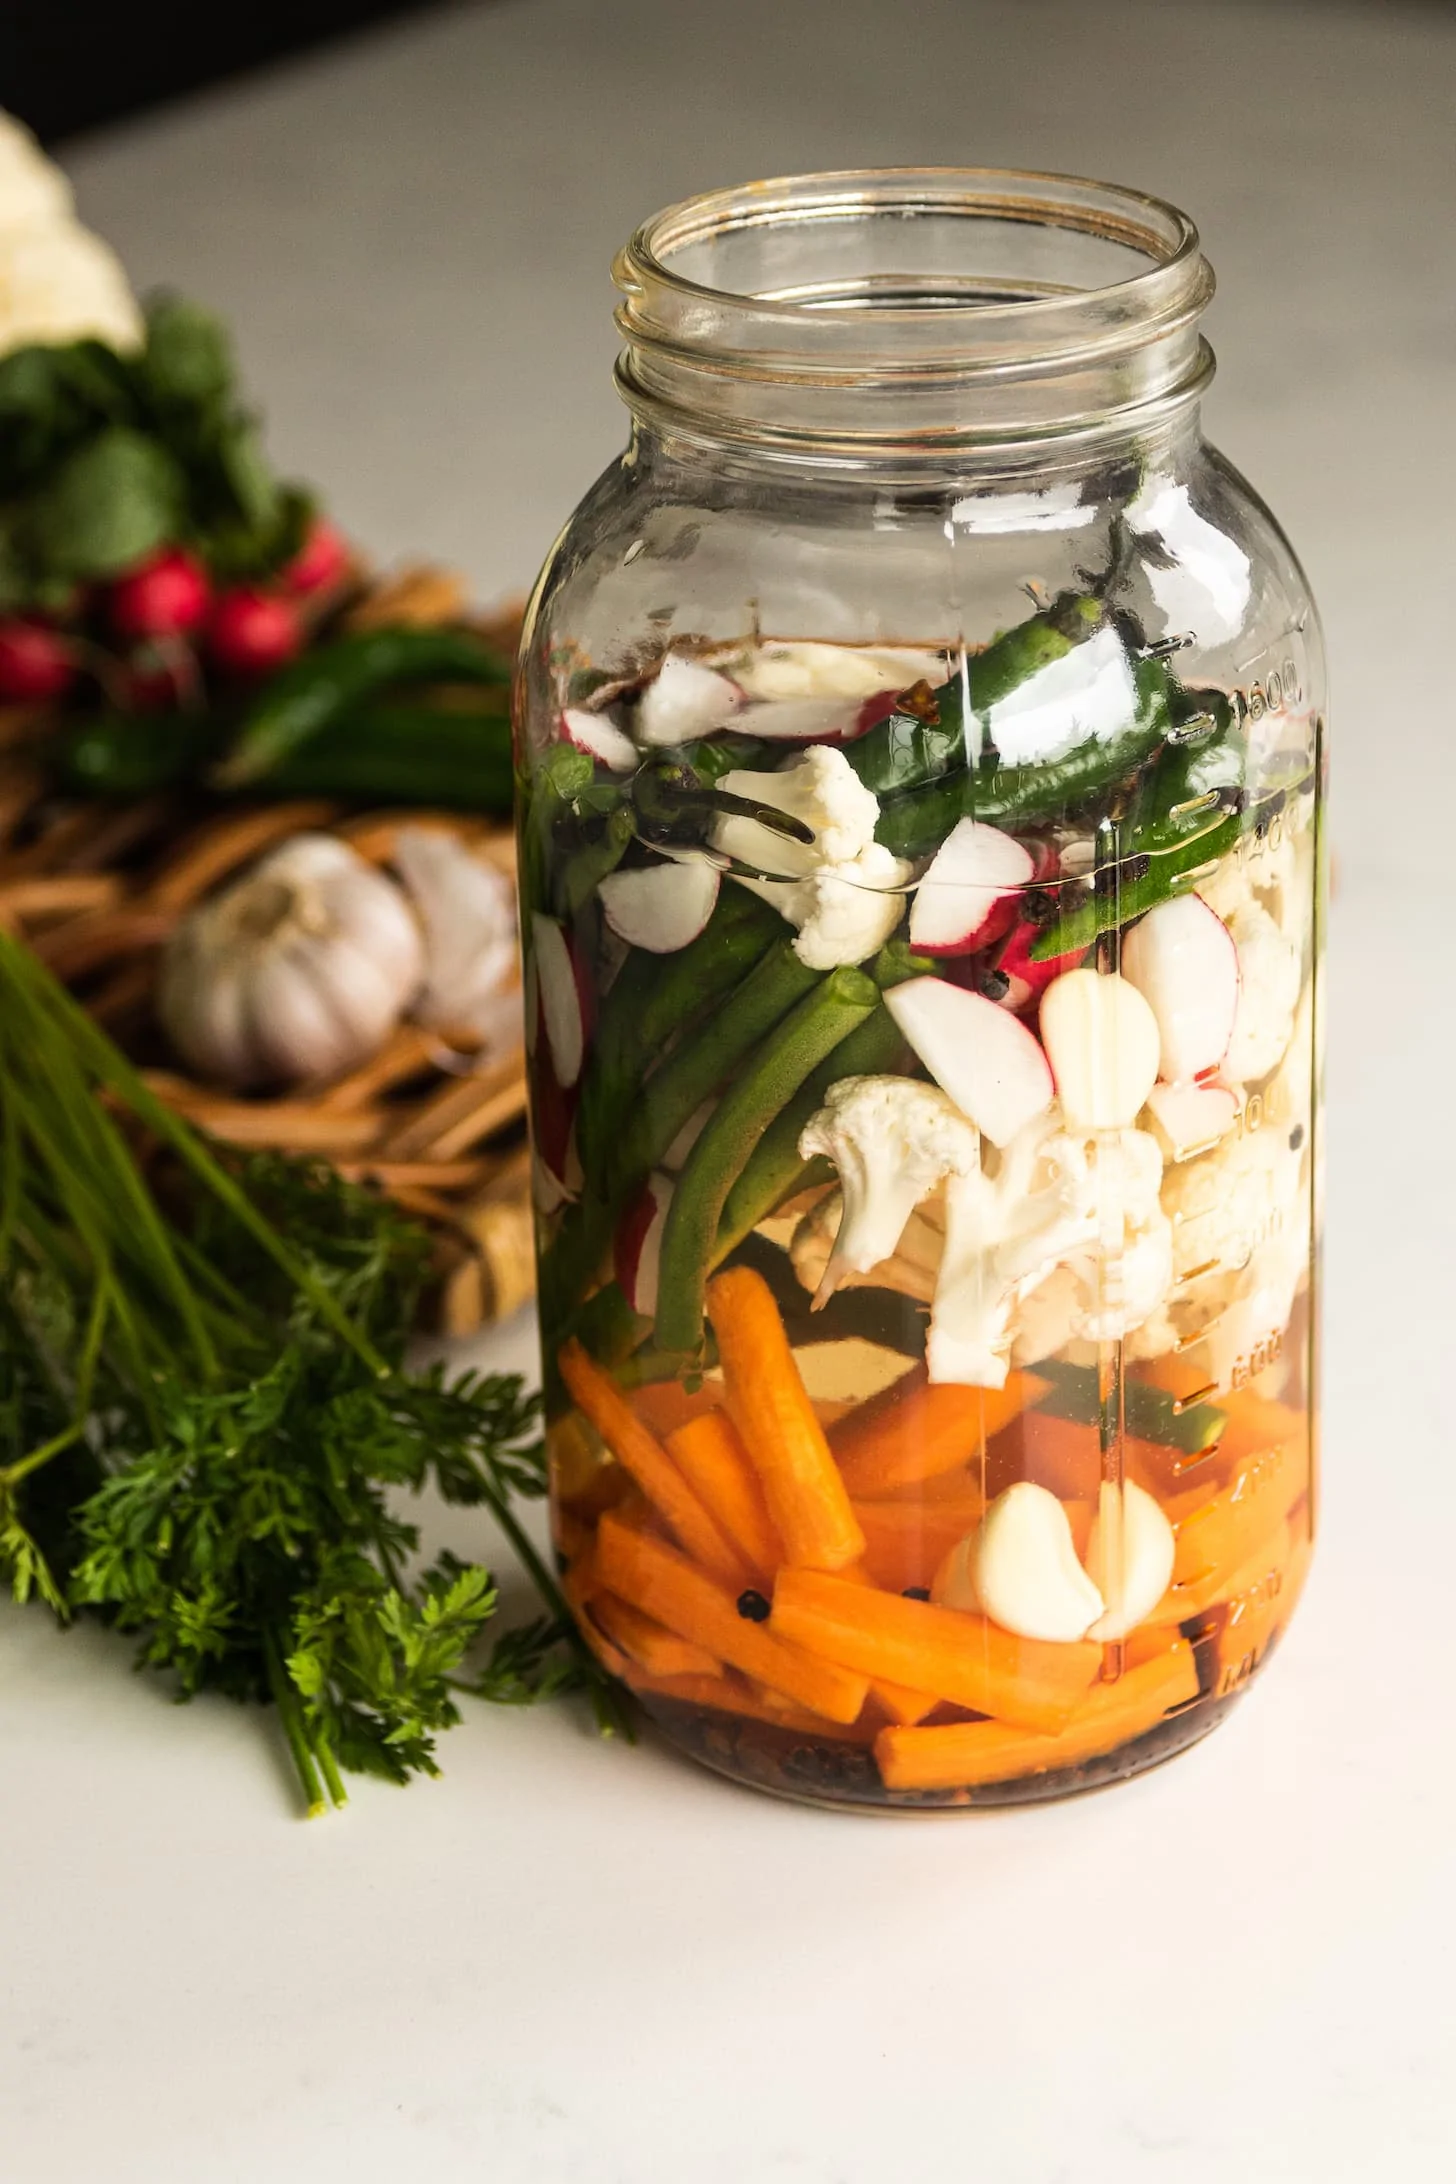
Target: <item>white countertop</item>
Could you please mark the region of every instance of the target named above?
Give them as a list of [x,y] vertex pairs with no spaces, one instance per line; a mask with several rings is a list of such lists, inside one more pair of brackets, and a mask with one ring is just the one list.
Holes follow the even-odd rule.
[[[520,586],[622,431],[610,385],[609,252],[642,214],[696,187],[810,165],[971,160],[1100,172],[1170,195],[1195,213],[1222,278],[1211,430],[1278,508],[1306,559],[1331,632],[1337,764],[1325,1530],[1307,1601],[1271,1675],[1208,1744],[1130,1788],[1045,1810],[894,1824],[819,1815],[734,1791],[655,1748],[597,1744],[568,1708],[474,1714],[442,1743],[443,1780],[402,1793],[363,1783],[342,1818],[301,1826],[268,1721],[216,1703],[175,1710],[100,1631],[59,1636],[39,1613],[0,1613],[0,2162],[5,2184],[424,2184],[892,2184],[942,2176],[1008,2184],[1446,2179],[1456,2171],[1453,1675],[1453,999],[1445,854],[1456,798],[1456,720],[1446,659],[1453,576],[1451,135],[1456,19],[1430,8],[950,1],[514,1],[442,12],[94,141],[72,159],[84,207],[145,283],[170,280],[231,314],[280,459],[323,481],[342,518],[373,546],[457,558],[486,592]],[[523,1361],[532,1331],[517,1325],[488,1354]]]

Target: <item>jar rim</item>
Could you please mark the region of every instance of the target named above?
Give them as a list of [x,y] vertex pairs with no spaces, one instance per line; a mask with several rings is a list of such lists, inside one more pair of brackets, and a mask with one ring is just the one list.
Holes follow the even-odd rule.
[[711,191],[664,208],[639,227],[614,261],[613,277],[623,296],[615,317],[627,343],[618,384],[638,415],[731,425],[734,433],[806,441],[833,434],[858,442],[945,435],[968,440],[1092,425],[1109,412],[1181,406],[1205,384],[1212,364],[1195,328],[1215,285],[1193,221],[1177,207],[1137,189],[1033,170],[946,166],[847,170],[787,176]]
[[[904,369],[911,360],[885,354],[892,335],[906,340],[919,364],[933,357],[970,366],[992,351],[998,359],[1063,356],[1140,334],[1146,339],[1200,313],[1215,289],[1191,216],[1150,193],[1085,177],[988,166],[902,168],[842,168],[817,175],[783,175],[684,198],[643,222],[613,263],[613,278],[625,297],[617,318],[629,341],[663,341],[674,347],[730,347],[740,359],[758,352],[784,366],[784,347],[825,365],[837,348],[845,368],[845,334],[870,337],[858,346],[858,369]],[[977,292],[897,301],[892,290],[867,309],[874,273],[855,282],[831,282],[765,292],[697,278],[674,260],[768,228],[803,243],[825,228],[873,218],[901,223],[946,217],[962,223],[1001,223],[1082,237],[1145,260],[1119,277],[1094,284],[1055,284],[1043,293],[1026,293],[1030,274],[1015,283],[1015,294],[991,296],[979,274]]]

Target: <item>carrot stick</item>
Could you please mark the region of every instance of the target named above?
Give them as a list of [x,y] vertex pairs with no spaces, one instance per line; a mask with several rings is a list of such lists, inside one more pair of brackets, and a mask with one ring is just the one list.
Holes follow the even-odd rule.
[[[732,1672],[712,1678],[700,1675],[657,1677],[628,1665],[627,1681],[650,1712],[653,1695],[741,1716],[805,1734],[823,1736],[830,1733],[824,1719],[781,1697],[766,1686],[747,1683]],[[872,1742],[873,1726],[852,1727],[837,1724],[832,1733],[837,1741]]]
[[741,1587],[752,1573],[653,1434],[643,1425],[612,1380],[574,1339],[563,1346],[558,1360],[563,1380],[578,1407],[666,1523],[685,1551],[730,1584]]
[[1002,1390],[929,1382],[920,1366],[853,1411],[831,1431],[830,1444],[849,1492],[857,1498],[873,1498],[959,1468],[979,1454],[988,1440],[1047,1390],[1047,1383],[1013,1371]]
[[735,1266],[709,1284],[707,1307],[718,1342],[728,1408],[760,1479],[771,1519],[791,1565],[834,1570],[859,1559],[865,1542],[822,1427],[806,1391],[770,1289],[762,1277],[751,1268]]
[[980,1495],[970,1490],[952,1501],[855,1502],[854,1509],[866,1541],[863,1566],[874,1583],[887,1591],[900,1592],[911,1586],[928,1588],[942,1560],[979,1522],[984,1510]]
[[770,1629],[804,1649],[878,1680],[886,1679],[1034,1731],[1052,1735],[1064,1727],[1100,1670],[1103,1649],[1090,1643],[1054,1645],[1019,1638],[981,1617],[866,1588],[819,1572],[783,1570],[776,1582]]
[[867,1679],[791,1646],[758,1623],[739,1615],[735,1596],[667,1546],[622,1526],[609,1514],[602,1518],[597,1534],[596,1571],[600,1582],[673,1632],[828,1720],[849,1724],[858,1717],[867,1695]]
[[689,1394],[679,1381],[647,1382],[631,1392],[630,1401],[639,1418],[661,1440],[666,1441],[670,1434],[685,1423],[718,1406],[720,1392],[708,1386]]
[[1298,1602],[1307,1571],[1313,1544],[1303,1524],[1285,1526],[1286,1557],[1282,1563],[1269,1569],[1251,1586],[1243,1586],[1230,1595],[1227,1615],[1218,1639],[1218,1676],[1215,1690],[1220,1697],[1240,1687],[1260,1664],[1274,1636],[1284,1627]]
[[1197,1697],[1198,1677],[1192,1647],[1182,1638],[1157,1657],[1126,1672],[1115,1684],[1094,1687],[1073,1722],[1055,1736],[1038,1736],[994,1722],[887,1728],[876,1739],[875,1752],[885,1786],[893,1790],[958,1788],[1004,1780],[1073,1765],[1113,1749],[1156,1726],[1169,1710]]
[[1237,1460],[1226,1485],[1178,1523],[1174,1584],[1190,1584],[1219,1572],[1232,1573],[1279,1523],[1307,1487],[1307,1450],[1301,1437],[1266,1446]]
[[735,1426],[725,1412],[715,1409],[685,1423],[667,1435],[666,1448],[717,1523],[760,1578],[768,1582],[783,1559],[783,1549],[772,1526],[759,1479]]
[[627,1601],[599,1587],[591,1595],[586,1612],[628,1659],[655,1675],[696,1674],[718,1676],[722,1666],[710,1651],[683,1639]]
[[940,1702],[936,1695],[911,1690],[906,1687],[877,1678],[870,1685],[871,1695],[893,1725],[918,1726]]

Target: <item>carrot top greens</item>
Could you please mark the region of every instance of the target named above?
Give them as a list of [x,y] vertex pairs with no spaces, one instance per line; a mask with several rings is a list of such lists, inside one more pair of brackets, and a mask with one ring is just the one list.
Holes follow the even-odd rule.
[[[157,1101],[112,1043],[19,943],[0,932],[0,1573],[20,1601],[37,1596],[64,1619],[85,1610],[139,1636],[141,1662],[169,1672],[183,1698],[207,1688],[276,1705],[309,1810],[343,1802],[342,1768],[398,1780],[435,1771],[434,1736],[457,1721],[460,1693],[516,1704],[585,1684],[604,1728],[617,1721],[605,1680],[574,1633],[557,1585],[513,1507],[546,1491],[534,1402],[515,1377],[405,1370],[404,1352],[425,1260],[423,1237],[383,1201],[318,1165],[271,1156],[227,1161]],[[398,1514],[397,1491],[429,1488],[448,1503],[487,1507],[528,1569],[545,1612],[474,1651],[498,1604],[491,1573],[446,1551],[426,1570],[412,1570],[419,1528]]]

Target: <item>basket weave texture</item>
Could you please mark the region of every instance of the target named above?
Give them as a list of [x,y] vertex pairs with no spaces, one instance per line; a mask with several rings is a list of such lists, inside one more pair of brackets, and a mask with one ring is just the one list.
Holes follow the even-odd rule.
[[[25,940],[139,1066],[151,1088],[178,1112],[229,1144],[322,1158],[351,1179],[373,1182],[428,1227],[435,1247],[425,1326],[436,1333],[466,1335],[516,1310],[534,1291],[534,1264],[523,1052],[487,1055],[466,1036],[402,1023],[378,1052],[345,1076],[273,1097],[239,1097],[180,1071],[158,1024],[154,1001],[163,945],[192,906],[275,844],[304,829],[334,831],[370,862],[387,863],[401,825],[447,829],[508,875],[514,874],[514,842],[508,823],[425,809],[360,811],[319,799],[201,809],[173,792],[118,805],[58,798],[49,789],[41,752],[50,721],[33,709],[0,709],[0,925]],[[446,572],[418,568],[367,586],[335,620],[336,629],[464,621],[464,587]],[[518,607],[470,624],[510,653],[519,633]]]

